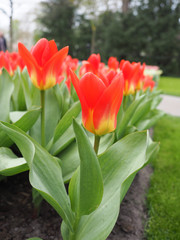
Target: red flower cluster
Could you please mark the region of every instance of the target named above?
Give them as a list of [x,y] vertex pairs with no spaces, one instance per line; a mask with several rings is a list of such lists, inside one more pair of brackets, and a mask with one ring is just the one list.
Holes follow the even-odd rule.
[[132,94],[135,93],[136,90],[138,90],[142,89],[143,83],[143,75],[145,67],[145,64],[141,65],[140,63],[135,63],[137,62],[130,63],[129,61],[121,60],[120,64],[120,68],[123,72],[124,77],[125,81],[124,90],[124,95]]
[[19,43],[19,53],[23,59],[26,65],[33,84],[41,90],[47,89],[62,81],[66,76],[66,84],[69,90],[72,82],[80,100],[82,108],[82,120],[85,128],[96,135],[102,135],[113,131],[116,127],[116,118],[122,101],[123,95],[134,94],[136,90],[144,89],[145,90],[149,87],[153,90],[154,83],[151,77],[145,77],[144,74],[145,64],[137,63],[123,60],[119,63],[116,57],[110,57],[108,61],[108,66],[101,62],[100,54],[92,54],[87,61],[83,61],[79,72],[80,78],[79,80],[74,72],[78,67],[78,59],[74,59],[68,55],[68,46],[58,51],[57,47],[54,40],[49,41],[43,38],[39,40],[33,48],[29,52],[22,43]]
[[114,77],[118,72],[122,71],[124,78],[124,95],[134,94],[136,90],[144,89],[143,90],[145,91],[149,87],[152,91],[155,84],[153,80],[149,78],[147,82],[147,77],[145,77],[144,72],[146,66],[144,62],[141,66],[141,62],[134,62],[130,63],[130,62],[125,60],[121,60],[119,64],[118,59],[114,57],[110,57],[108,60],[108,66],[105,66],[105,64],[101,62],[101,59],[99,54],[92,54],[88,59],[87,61],[83,61],[80,70],[80,76],[82,76],[87,72],[91,72],[102,78],[105,74],[107,78],[108,77],[113,75]]
[[13,75],[17,68],[19,67],[21,71],[22,71],[25,65],[23,60],[19,54],[20,53],[14,52],[10,53],[7,51],[5,52],[1,51],[0,54],[0,75],[3,67],[7,70],[10,75]]

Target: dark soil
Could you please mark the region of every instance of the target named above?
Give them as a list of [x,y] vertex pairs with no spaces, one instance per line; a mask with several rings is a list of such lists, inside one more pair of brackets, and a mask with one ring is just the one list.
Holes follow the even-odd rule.
[[[62,240],[60,233],[60,228],[61,220],[57,213],[43,200],[39,216],[37,219],[33,215],[33,209],[31,193],[31,187],[28,181],[28,173],[24,173],[12,177],[8,177],[7,179],[0,182],[0,240],[25,240],[31,237],[39,237],[45,240]],[[107,239],[110,240],[140,240],[144,239],[144,228],[147,216],[145,205],[145,194],[148,188],[149,181],[149,177],[152,171],[150,167],[148,166],[141,170],[136,176],[128,192],[121,205],[121,210],[116,224],[111,234]]]

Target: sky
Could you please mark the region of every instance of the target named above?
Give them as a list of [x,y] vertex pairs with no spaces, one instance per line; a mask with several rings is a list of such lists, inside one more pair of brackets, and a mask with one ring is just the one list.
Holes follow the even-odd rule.
[[[14,13],[13,14],[14,19],[16,19],[22,21],[26,21],[30,18],[28,17],[31,16],[33,17],[33,12],[38,6],[38,2],[39,4],[40,0],[12,0],[13,2]],[[7,13],[7,15],[5,14],[0,10],[0,29],[3,29],[8,28],[9,24],[9,20],[8,16],[10,15],[10,1],[8,0],[0,0],[0,9],[2,9]]]
[[[35,12],[37,13],[39,5],[39,3],[42,1],[40,0],[12,0],[13,2],[13,19],[19,21],[20,27],[21,29],[30,33],[31,32],[33,32],[36,26],[35,21],[34,21],[36,16]],[[7,40],[9,39],[9,32],[8,34],[9,29],[9,25],[10,7],[10,0],[0,0],[0,31],[3,32]],[[32,44],[32,39],[29,39],[29,43]],[[6,13],[5,15],[3,12],[4,10]],[[3,11],[1,10],[2,8],[3,10]]]

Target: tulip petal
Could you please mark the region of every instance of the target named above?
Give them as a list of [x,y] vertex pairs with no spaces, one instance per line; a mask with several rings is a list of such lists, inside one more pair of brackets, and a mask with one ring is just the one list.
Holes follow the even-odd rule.
[[60,78],[59,77],[61,69],[61,66],[64,60],[68,53],[69,47],[64,47],[54,55],[53,56],[45,65],[43,68],[43,84],[45,88],[43,89],[46,89],[53,86],[58,82]]
[[122,101],[123,95],[123,91],[124,81],[122,72],[116,75],[109,86],[105,91],[95,107],[93,115],[93,120],[94,124],[95,132],[98,135],[102,135],[106,133],[111,132],[116,128],[116,118]]
[[18,43],[18,49],[19,53],[22,58],[24,62],[27,67],[29,74],[34,85],[39,88],[40,82],[42,78],[41,70],[40,69],[35,59],[25,46],[21,43]]
[[89,113],[90,115],[89,109],[87,105],[86,100],[82,92],[81,91],[79,84],[79,80],[75,73],[70,69],[69,73],[70,73],[72,83],[75,89],[80,101],[82,110],[82,114],[83,124],[85,125],[88,118],[89,118]]
[[90,109],[93,109],[95,106],[98,100],[101,96],[106,88],[106,87],[102,80],[92,73],[90,72],[84,75],[79,82],[79,86],[83,94],[87,104]]
[[43,66],[50,58],[50,49],[48,40],[44,38],[43,38],[39,40],[36,44],[31,50],[31,54],[33,55],[37,62],[40,67],[44,67]]
[[133,72],[133,68],[131,63],[128,61],[124,61],[122,65],[121,66],[122,68],[121,69],[123,72],[125,81],[126,80],[128,80],[128,83],[130,78],[131,78]]
[[58,49],[56,44],[54,40],[50,40],[49,42],[50,52],[50,57],[51,57],[58,52]]

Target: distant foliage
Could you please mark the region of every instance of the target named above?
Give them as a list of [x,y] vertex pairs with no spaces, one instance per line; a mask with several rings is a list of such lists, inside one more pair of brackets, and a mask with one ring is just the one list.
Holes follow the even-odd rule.
[[73,48],[74,44],[74,32],[73,28],[74,24],[75,12],[76,7],[75,6],[70,0],[50,0],[48,1],[44,1],[41,3],[42,7],[42,10],[38,17],[38,21],[40,26],[38,30],[38,33],[36,33],[36,40],[42,37],[44,37],[50,40],[50,39],[54,39],[56,41],[58,48],[61,48],[68,45],[72,47],[71,48],[70,52]]
[[115,56],[120,60],[123,58],[133,61],[138,61],[145,62],[152,65],[158,65],[166,75],[180,75],[180,70],[179,66],[180,62],[180,23],[179,19],[180,13],[180,3],[176,0],[140,0],[137,5],[137,1],[131,1],[127,11],[123,13],[119,8],[108,10],[108,8],[103,12],[98,12],[94,20],[88,12],[88,8],[83,14],[79,15],[78,11],[82,7],[83,1],[85,5],[85,0],[78,1],[64,0],[51,0],[42,3],[43,9],[42,14],[38,17],[41,27],[40,34],[36,35],[36,37],[45,37],[49,39],[54,38],[61,48],[62,47],[69,44],[71,55],[82,60],[88,58],[90,54],[91,46],[92,29],[91,20],[95,25],[96,29],[95,48],[95,52],[101,54],[103,61],[107,62],[109,56]]

